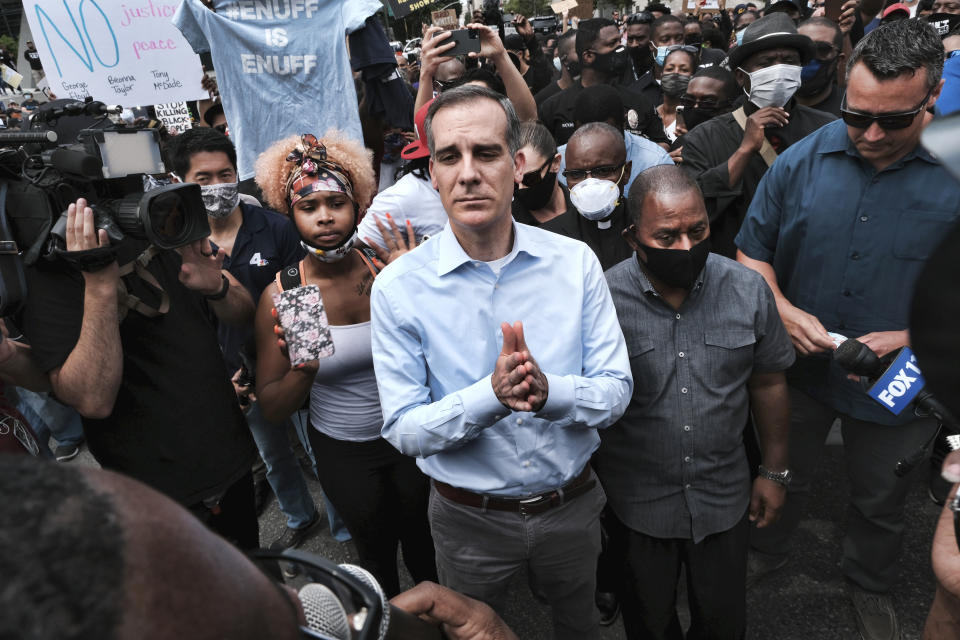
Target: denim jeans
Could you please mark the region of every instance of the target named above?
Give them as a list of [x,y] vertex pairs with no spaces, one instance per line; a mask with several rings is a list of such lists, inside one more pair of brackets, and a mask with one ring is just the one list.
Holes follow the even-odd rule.
[[16,389],[19,400],[16,407],[28,421],[37,436],[37,440],[43,455],[51,455],[48,444],[51,434],[56,440],[59,445],[78,445],[84,441],[83,427],[80,415],[75,409],[61,403],[45,392],[39,393],[22,388]]
[[264,417],[258,403],[253,403],[246,415],[249,427],[261,456],[266,466],[266,477],[277,499],[280,510],[287,517],[287,526],[294,529],[304,526],[315,516],[316,508],[287,435],[287,423],[270,423]]

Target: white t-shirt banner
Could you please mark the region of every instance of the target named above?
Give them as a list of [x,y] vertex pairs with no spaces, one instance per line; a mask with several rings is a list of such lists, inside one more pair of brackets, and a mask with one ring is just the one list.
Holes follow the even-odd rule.
[[158,104],[154,106],[157,118],[164,123],[168,131],[173,134],[180,134],[192,128],[191,116],[186,102],[177,102],[175,103]]
[[24,13],[28,20],[51,90],[60,98],[82,99],[89,95],[106,103],[130,106],[187,101],[208,98],[200,84],[203,74],[200,60],[171,20],[181,0],[147,0],[138,4],[125,0],[23,0]]

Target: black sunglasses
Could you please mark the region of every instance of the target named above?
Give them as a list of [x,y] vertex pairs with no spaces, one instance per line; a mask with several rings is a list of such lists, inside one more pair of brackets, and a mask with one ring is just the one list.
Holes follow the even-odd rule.
[[527,172],[523,174],[521,181],[522,184],[527,187],[531,187],[541,182],[543,179],[542,171],[546,168],[553,162],[553,158],[549,158],[541,167],[533,171]]
[[434,78],[433,83],[433,89],[439,93],[444,91],[449,88],[453,86],[456,80],[442,81]]
[[621,178],[625,164],[620,165],[612,165],[595,167],[589,170],[569,169],[563,171],[563,175],[567,180],[582,181],[588,177],[592,177],[603,180],[611,180],[615,177],[618,178],[614,181],[619,181],[618,173]]
[[813,41],[814,57],[821,61],[829,61],[833,59],[839,51],[839,50],[834,44],[821,41]]
[[217,131],[225,134],[227,130],[228,126],[225,122],[224,124],[219,124],[214,126],[213,128]]
[[686,109],[700,108],[705,109],[715,109],[724,108],[729,105],[729,101],[719,101],[713,98],[699,99],[688,94],[683,94],[679,100],[679,105],[683,106]]
[[626,19],[626,25],[639,24],[649,24],[653,22],[654,18],[650,12],[644,11],[630,15]]
[[859,129],[868,129],[875,121],[883,130],[897,130],[909,127],[914,121],[917,115],[923,111],[934,87],[931,87],[917,108],[906,112],[883,114],[869,114],[850,110],[846,108],[846,95],[844,94],[840,110],[842,119],[847,125]]

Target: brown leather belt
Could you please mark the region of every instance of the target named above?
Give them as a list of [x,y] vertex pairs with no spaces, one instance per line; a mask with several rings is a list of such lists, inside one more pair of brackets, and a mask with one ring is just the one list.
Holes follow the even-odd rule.
[[591,470],[589,465],[570,482],[558,489],[523,498],[508,498],[475,493],[455,487],[437,480],[433,480],[434,487],[441,496],[456,503],[475,508],[514,512],[526,515],[535,515],[561,505],[591,490],[596,485],[596,479],[591,476]]

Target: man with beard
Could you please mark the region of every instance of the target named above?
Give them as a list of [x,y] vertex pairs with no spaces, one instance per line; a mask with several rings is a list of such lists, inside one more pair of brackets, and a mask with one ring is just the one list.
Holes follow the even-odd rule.
[[838,68],[844,63],[846,57],[842,50],[843,46],[843,33],[835,21],[822,17],[815,17],[802,22],[797,32],[812,39],[814,54],[803,67],[801,74],[801,85],[796,94],[796,100],[799,104],[832,114],[836,117],[840,117],[840,107],[843,93],[838,85],[836,80]]
[[814,54],[810,37],[798,34],[793,22],[785,13],[777,12],[753,23],[746,29],[742,44],[731,52],[729,63],[748,98],[743,107],[702,124],[685,136],[682,165],[697,181],[703,193],[710,219],[713,252],[734,258],[736,250],[733,240],[761,179],[778,154],[825,124],[835,119],[832,115],[797,104],[793,96],[800,83],[801,67]]
[[666,146],[667,141],[661,121],[654,112],[653,105],[643,96],[616,85],[630,61],[626,48],[620,42],[620,33],[613,21],[604,18],[580,21],[576,41],[576,49],[581,68],[581,78],[570,87],[545,101],[539,108],[539,120],[548,127],[559,145],[568,141],[575,127],[573,113],[575,101],[583,88],[601,84],[613,85],[620,94],[625,110],[626,130],[642,135],[655,142]]
[[644,11],[628,17],[626,23],[626,40],[627,50],[630,55],[637,80],[627,87],[632,91],[643,94],[655,104],[660,100],[659,89],[652,72],[654,60],[653,52],[650,46],[652,34],[652,24],[654,20],[652,13]]
[[[627,638],[684,638],[676,612],[676,587],[682,564],[685,568],[692,616],[688,638],[743,639],[746,625],[746,569],[750,524],[764,527],[777,519],[785,495],[789,410],[785,372],[796,356],[778,315],[773,295],[761,276],[725,258],[709,254],[710,228],[703,199],[695,182],[678,167],[658,166],[641,173],[630,191],[630,216],[623,237],[635,253],[605,273],[628,349],[636,385],[626,414],[603,435],[594,465],[607,493],[611,512],[606,524],[624,575],[623,608]],[[741,435],[749,410],[753,413],[764,446],[759,475],[752,483]]]

